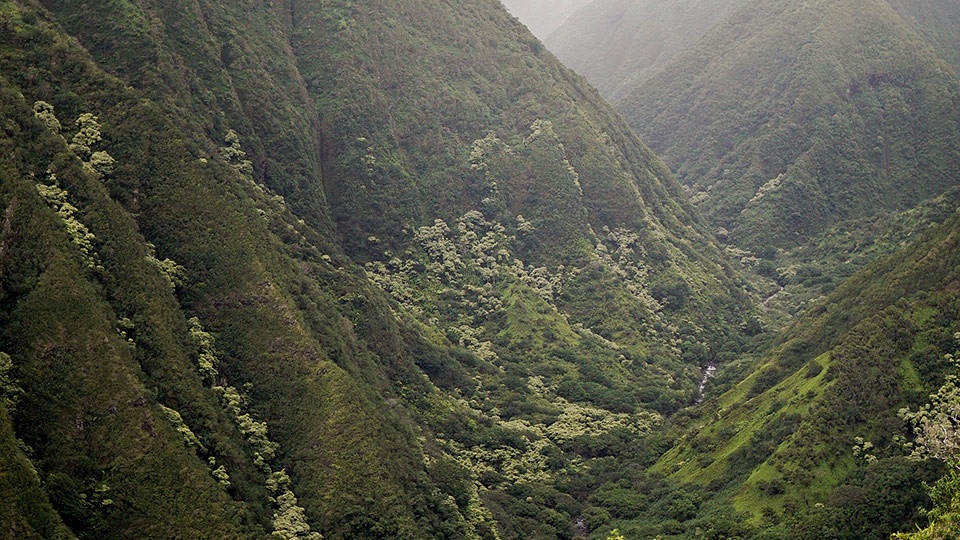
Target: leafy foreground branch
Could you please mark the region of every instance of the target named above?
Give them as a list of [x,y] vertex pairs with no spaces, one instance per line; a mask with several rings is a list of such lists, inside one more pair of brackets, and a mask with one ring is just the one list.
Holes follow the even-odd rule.
[[[891,536],[892,540],[946,540],[960,537],[960,386],[960,375],[960,351],[946,356],[946,360],[953,366],[953,372],[947,376],[944,383],[926,406],[916,412],[901,409],[901,416],[913,426],[916,439],[912,444],[914,457],[938,459],[945,462],[948,467],[947,473],[927,490],[935,507],[929,512],[930,523],[928,527],[911,533],[901,533]],[[960,342],[960,332],[953,336]]]

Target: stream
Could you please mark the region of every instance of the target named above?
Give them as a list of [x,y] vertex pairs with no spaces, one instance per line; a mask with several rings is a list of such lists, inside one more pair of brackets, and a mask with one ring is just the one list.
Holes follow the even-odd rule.
[[704,398],[704,391],[706,386],[709,379],[715,377],[718,369],[716,365],[710,362],[703,370],[703,374],[698,390],[698,396],[696,402],[701,403]]
[[763,300],[762,304],[762,308],[764,312],[768,312],[770,308],[769,307],[769,303],[779,294],[784,291],[784,287],[781,286],[778,291]]

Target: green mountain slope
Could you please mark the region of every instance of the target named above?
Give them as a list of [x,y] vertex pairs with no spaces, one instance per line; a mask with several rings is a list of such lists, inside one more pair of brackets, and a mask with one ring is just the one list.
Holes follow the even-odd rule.
[[[338,22],[331,17],[303,20],[295,37],[304,50],[336,50],[340,53],[323,61],[302,55],[298,64],[319,105],[324,129],[336,130],[341,136],[328,138],[324,173],[331,205],[349,254],[363,261],[390,261],[388,253],[409,245],[415,230],[441,219],[453,230],[453,223],[470,212],[480,211],[488,222],[500,224],[516,242],[511,251],[527,267],[541,268],[562,288],[558,306],[574,322],[596,330],[605,338],[648,353],[648,339],[629,322],[619,327],[600,329],[588,275],[607,252],[633,280],[607,279],[604,294],[652,325],[675,324],[684,339],[709,347],[708,355],[717,354],[743,315],[733,306],[743,302],[736,276],[724,264],[709,235],[682,200],[678,186],[659,161],[635,137],[583,81],[558,64],[514,22],[497,11],[491,12],[491,27],[518,40],[519,46],[507,47],[483,40],[485,36],[464,30],[455,21],[472,16],[467,5],[458,13],[436,8],[450,20],[415,20],[392,27],[384,13],[405,16],[406,6],[388,3],[349,13],[367,35],[351,30],[334,31]],[[358,69],[354,57],[396,67],[381,74]],[[395,43],[420,44],[409,51],[396,47]],[[657,308],[640,290],[648,291],[661,307]],[[447,66],[450,72],[438,73],[431,66]],[[729,309],[714,309],[734,297]],[[532,50],[538,60],[528,67]]]
[[890,5],[895,9],[910,23],[912,28],[924,37],[932,45],[936,48],[939,55],[952,64],[955,71],[960,71],[960,38],[956,30],[960,23],[960,6],[948,0],[889,0]]
[[[956,347],[957,217],[852,280],[815,307],[748,373],[765,337],[749,288],[667,169],[583,80],[561,65],[497,2],[319,0],[294,3],[183,1],[0,2],[0,156],[0,275],[0,520],[7,538],[553,538],[604,537],[616,525],[632,536],[799,535],[841,522],[848,538],[908,527],[923,496],[917,479],[939,472],[906,462],[896,440],[898,406],[919,404],[943,376],[942,353]],[[692,412],[675,413],[698,400],[705,365],[724,366],[716,385],[730,391]],[[950,85],[920,77],[916,88],[939,98],[920,117],[948,117]],[[903,218],[906,229],[939,220],[955,199],[946,196]],[[891,101],[901,79],[882,79],[860,93]],[[949,171],[951,155],[936,144],[916,153]],[[891,209],[928,193],[917,186]]]
[[[57,103],[60,118],[68,118],[73,107],[99,111],[105,143],[115,160],[113,171],[89,169],[79,161],[90,157],[49,130],[23,95],[12,89],[7,126],[14,169],[5,178],[4,349],[10,352],[23,393],[15,414],[16,433],[28,446],[52,504],[75,534],[82,537],[228,538],[263,537],[266,529],[281,537],[307,537],[302,505],[311,504],[311,526],[331,532],[375,525],[389,535],[435,536],[426,516],[436,515],[445,500],[428,476],[408,418],[385,404],[386,374],[337,309],[338,288],[376,301],[378,294],[353,270],[337,270],[316,248],[322,241],[240,170],[235,169],[176,112],[145,99],[95,68],[83,53],[44,24],[37,12],[8,10],[3,21],[9,29],[4,71],[20,77],[13,84]],[[400,341],[395,327],[369,339],[379,347]],[[314,260],[310,274],[336,284],[323,290],[306,276],[303,258]],[[328,359],[336,356],[366,378],[351,377]],[[466,522],[456,509],[442,521],[450,528]],[[396,364],[416,374],[412,361],[397,358]],[[156,242],[156,249],[137,232],[137,224]],[[215,347],[202,325],[220,334]],[[358,316],[375,308],[360,306],[350,309]],[[308,493],[299,503],[294,494],[309,485]],[[393,319],[380,314],[369,317],[387,322]],[[32,76],[28,65],[43,67]],[[362,418],[345,430],[342,423]],[[418,492],[426,499],[410,503]]]
[[0,3],[3,162],[0,166],[0,349],[11,361],[1,374],[13,428],[0,430],[5,480],[21,497],[3,500],[9,529],[47,537],[325,538],[572,538],[581,532],[576,519],[612,456],[650,453],[634,445],[669,413],[695,401],[703,364],[730,360],[758,330],[746,286],[687,203],[676,180],[586,83],[556,62],[497,2],[389,2],[224,3],[195,0],[163,4],[98,0],[91,2]]
[[546,38],[545,43],[565,64],[590,80],[607,100],[615,103],[664,66],[668,61],[702,36],[714,25],[745,3],[741,0],[706,1],[698,0],[673,1],[659,0],[632,1],[626,0],[594,0],[569,18]]
[[[213,395],[204,396],[198,384],[166,389],[158,379],[149,384],[143,374],[162,360],[165,370],[191,370],[187,350],[155,354],[167,347],[185,346],[168,340],[162,319],[149,326],[137,317],[145,349],[136,350],[121,333],[134,330],[126,308],[146,302],[138,315],[148,317],[156,306],[172,300],[172,292],[129,220],[106,196],[97,171],[82,162],[65,141],[37,118],[32,105],[15,88],[17,83],[7,78],[4,85],[5,155],[3,186],[3,349],[13,360],[14,383],[23,391],[13,413],[17,437],[22,438],[53,506],[77,536],[130,535],[138,531],[150,535],[242,536],[238,522],[250,513],[231,501],[164,413],[181,407],[180,398],[189,397],[190,412],[216,421]],[[58,36],[25,25],[9,10],[5,12],[6,40],[34,40],[56,47]],[[81,199],[97,212],[91,216],[70,203]],[[63,48],[64,59],[84,66],[83,59]],[[19,61],[32,63],[45,53],[37,51]],[[147,384],[168,390],[161,398]],[[160,516],[182,515],[175,523]],[[155,499],[151,506],[142,506],[136,502]],[[225,440],[224,455],[232,450]]]
[[746,5],[619,103],[632,125],[663,154],[692,192],[696,205],[739,246],[756,251],[765,246],[788,247],[804,241],[840,221],[868,216],[881,209],[905,209],[956,184],[958,85],[955,73],[885,1],[837,2],[824,7],[808,1],[788,6],[769,2]]
[[902,407],[919,408],[955,368],[945,356],[956,352],[960,316],[958,241],[960,237],[960,213],[955,212],[944,224],[931,227],[910,246],[855,275],[801,318],[745,379],[734,379],[729,391],[674,419],[680,437],[647,474],[630,480],[637,488],[633,500],[651,495],[665,483],[673,496],[683,494],[687,510],[671,514],[639,508],[621,515],[620,531],[640,538],[666,532],[677,538],[694,537],[696,530],[753,538],[813,539],[818,538],[880,539],[924,521],[917,509],[928,503],[919,483],[942,473],[933,463],[909,461],[903,442],[911,435],[908,424],[897,415]]
[[917,238],[918,234],[932,225],[943,223],[960,205],[960,185],[903,212],[882,212],[866,218],[842,222],[803,244],[791,249],[762,252],[763,258],[754,256],[748,252],[736,251],[744,265],[757,273],[759,287],[766,292],[763,308],[769,321],[775,325],[788,324],[811,303],[833,291],[847,279],[877,259],[891,255]]
[[[748,356],[724,369],[713,384],[725,394],[671,420],[672,446],[651,469],[610,478],[594,492],[584,515],[611,514],[625,537],[882,538],[924,522],[916,508],[929,504],[919,482],[942,474],[934,464],[908,461],[902,442],[911,432],[897,414],[901,407],[918,408],[951,371],[945,355],[956,352],[957,118],[957,84],[950,42],[953,7],[932,2],[837,2],[827,5],[816,3],[750,3],[728,16],[618,103],[632,125],[672,163],[694,195],[694,203],[716,224],[731,253],[769,282],[764,308],[791,326],[755,367]],[[630,52],[614,45],[582,62],[592,68]],[[861,273],[853,273],[878,257],[882,260]],[[911,246],[889,258],[892,248]]]

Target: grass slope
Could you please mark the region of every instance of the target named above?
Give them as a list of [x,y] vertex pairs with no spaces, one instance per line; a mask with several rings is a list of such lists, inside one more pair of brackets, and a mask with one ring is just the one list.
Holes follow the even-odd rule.
[[[921,518],[913,513],[924,500],[911,475],[933,473],[904,460],[902,441],[907,429],[897,415],[900,407],[917,407],[940,383],[949,365],[943,357],[953,349],[958,309],[957,243],[960,215],[955,213],[944,225],[931,228],[913,245],[855,275],[794,325],[755,371],[721,396],[709,401],[683,422],[686,436],[652,468],[679,482],[703,486],[715,501],[726,501],[758,529],[775,538],[817,538],[824,524],[832,523],[833,534],[841,538],[883,538]],[[891,495],[877,493],[867,496],[862,490],[880,487]],[[873,445],[858,454],[850,450],[866,441]]]

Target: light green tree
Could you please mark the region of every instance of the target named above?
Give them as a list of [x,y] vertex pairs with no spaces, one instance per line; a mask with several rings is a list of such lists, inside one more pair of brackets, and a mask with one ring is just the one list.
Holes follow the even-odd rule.
[[[199,347],[198,366],[198,370],[204,381],[210,384],[214,384],[218,375],[218,361],[214,349],[214,340],[213,336],[204,330],[198,318],[193,316],[188,322],[190,325],[189,333]],[[239,415],[239,408],[237,408],[234,416]],[[239,401],[239,394],[236,399]]]
[[[951,367],[951,372],[927,405],[915,412],[903,408],[899,414],[912,426],[915,436],[914,442],[909,446],[913,449],[913,457],[921,459],[931,458],[943,461],[948,467],[946,474],[928,490],[935,507],[928,513],[930,524],[927,528],[915,532],[894,534],[891,538],[895,540],[949,540],[960,538],[960,385],[960,351],[945,356]],[[960,332],[953,336],[960,343]]]
[[88,267],[92,269],[101,269],[99,256],[93,243],[97,239],[82,222],[76,216],[78,209],[68,202],[68,192],[60,187],[56,174],[49,173],[47,183],[37,183],[36,187],[39,193],[47,203],[60,217],[73,242],[79,249],[87,263]]
[[[932,458],[947,462],[958,464],[957,459],[960,455],[960,385],[960,350],[953,354],[948,354],[944,357],[951,366],[951,372],[945,378],[944,382],[935,394],[930,396],[930,402],[916,412],[905,409],[898,411],[901,417],[912,426],[915,437],[914,442],[908,446],[913,449],[913,456],[917,458]],[[954,337],[960,342],[960,331]]]
[[606,540],[626,540],[626,539],[619,531],[619,529],[613,529],[608,535]]
[[79,130],[74,136],[71,142],[70,147],[80,158],[86,161],[92,155],[92,147],[102,140],[101,133],[101,127],[98,121],[98,117],[90,113],[83,113],[76,119],[76,125]]
[[96,151],[91,154],[89,162],[86,164],[101,177],[106,177],[113,173],[117,161],[105,151]]
[[869,453],[874,447],[872,443],[863,439],[862,437],[855,437],[855,444],[853,447],[853,454],[856,461],[861,465],[868,465],[876,462],[877,460],[876,456]]
[[213,455],[208,458],[208,464],[211,471],[211,475],[225,488],[231,486],[229,475],[224,465],[217,466],[216,458]]
[[[75,120],[78,131],[71,140],[69,147],[84,163],[88,170],[98,175],[101,179],[113,173],[117,161],[108,153],[102,150],[94,151],[93,147],[102,141],[101,128],[97,117],[91,113],[83,113]],[[37,102],[34,106],[35,114],[54,132],[59,132],[60,125],[53,113],[53,107],[43,102]]]
[[12,409],[24,392],[17,384],[13,376],[13,363],[11,358],[7,353],[0,352],[0,401],[6,406],[8,410]]
[[224,160],[236,169],[240,173],[246,175],[252,175],[253,171],[252,162],[246,158],[246,153],[242,149],[238,135],[233,129],[229,129],[224,139],[226,146],[220,148],[220,153]]
[[179,412],[173,409],[167,407],[161,404],[160,407],[166,418],[182,436],[184,443],[188,446],[196,448],[201,452],[206,452],[207,450],[192,430],[187,426]]
[[298,505],[298,500],[290,488],[290,478],[283,469],[272,474],[266,484],[274,495],[277,507],[273,517],[274,530],[271,537],[276,540],[322,540],[322,534],[311,531],[305,516],[304,509]]
[[47,128],[55,133],[59,134],[62,128],[62,127],[54,112],[54,107],[49,103],[42,101],[35,101],[33,108],[36,117],[47,126]]

